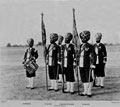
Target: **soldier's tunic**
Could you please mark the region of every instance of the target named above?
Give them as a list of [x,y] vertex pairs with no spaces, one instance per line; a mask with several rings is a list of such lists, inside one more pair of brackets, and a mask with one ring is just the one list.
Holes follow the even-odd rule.
[[81,80],[83,83],[88,82],[92,82],[93,81],[91,72],[90,71],[90,65],[95,65],[96,59],[96,55],[94,49],[92,45],[88,43],[83,43],[85,44],[81,44],[80,47],[79,56],[80,54],[79,59],[80,57],[79,61],[79,65],[80,69]]
[[64,73],[66,77],[66,81],[69,82],[74,82],[75,81],[74,76],[73,64],[75,56],[75,54],[74,45],[72,44],[68,44],[68,48],[65,43],[62,47],[62,53],[63,61],[62,59],[63,69]]
[[104,70],[105,66],[105,62],[103,62],[107,60],[107,54],[105,45],[101,43],[96,43],[95,42],[94,47],[97,57],[96,63],[95,74],[97,77],[104,77],[105,75],[105,71]]
[[59,55],[59,48],[57,44],[55,43],[48,45],[47,50],[46,49],[47,53],[48,57],[47,55],[48,59],[48,64],[49,74],[49,78],[52,79],[56,79],[54,80],[58,79],[58,75],[57,66]]
[[[38,54],[36,50],[35,52],[35,48],[28,48],[25,53],[24,57],[24,61],[27,61],[32,58],[37,59],[38,58]],[[28,73],[30,72],[26,70],[26,76],[29,77],[35,77],[36,76],[36,72],[30,73]]]

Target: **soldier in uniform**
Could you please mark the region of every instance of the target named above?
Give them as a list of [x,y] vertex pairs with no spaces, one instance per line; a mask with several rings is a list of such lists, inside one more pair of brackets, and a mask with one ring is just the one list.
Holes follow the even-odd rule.
[[[24,62],[23,60],[24,68],[26,66],[28,62],[34,60],[35,62],[38,57],[38,54],[37,49],[36,51],[34,47],[33,49],[34,41],[32,38],[28,39],[27,42],[29,47],[26,51],[24,57]],[[36,72],[35,71],[33,72],[30,71],[32,70],[26,69],[26,76],[28,79],[29,83],[27,87],[25,88],[29,88],[33,89],[34,88],[33,84],[34,86],[33,82],[34,84],[34,77],[36,76]]]
[[82,43],[80,46],[79,57],[79,61],[80,73],[82,84],[83,82],[84,92],[79,94],[82,96],[86,96],[91,97],[92,95],[92,91],[91,93],[92,87],[94,76],[93,69],[95,68],[96,56],[93,46],[94,45],[89,44],[88,42],[90,38],[90,32],[88,31],[84,31],[79,34],[79,35],[81,39]]
[[74,75],[73,64],[75,56],[75,54],[74,45],[71,43],[70,42],[72,39],[72,34],[71,33],[67,33],[65,37],[65,43],[66,44],[62,45],[62,55],[63,59],[62,57],[63,61],[62,60],[63,67],[63,71],[65,75],[66,79],[67,89],[66,88],[65,93],[69,93],[70,92],[72,94],[74,94],[74,81],[75,83]]
[[[59,52],[60,52],[59,56],[60,54],[59,59],[60,57],[59,61],[61,62],[61,48],[64,37],[60,35],[59,34],[58,40]],[[62,65],[58,64],[59,72],[58,70],[59,74],[59,78],[58,82],[62,82],[62,71],[61,66]]]
[[102,34],[101,33],[97,33],[95,36],[96,40],[96,44],[95,42],[94,47],[97,57],[96,64],[95,72],[96,78],[96,86],[101,86],[99,87],[104,88],[104,84],[105,70],[104,72],[106,62],[107,60],[107,54],[105,45],[100,42],[102,37]]
[[46,50],[47,58],[48,66],[49,76],[51,84],[51,88],[50,86],[49,90],[53,90],[58,91],[57,78],[58,80],[58,65],[57,67],[58,63],[59,52],[59,48],[57,44],[55,43],[58,39],[58,34],[54,33],[50,34],[50,43],[47,47]]

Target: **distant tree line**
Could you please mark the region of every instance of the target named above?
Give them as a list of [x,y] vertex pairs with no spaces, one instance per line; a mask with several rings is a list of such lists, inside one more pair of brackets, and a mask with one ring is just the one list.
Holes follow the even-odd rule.
[[[27,47],[29,45],[15,45],[17,44],[13,45],[11,43],[7,43],[6,47]],[[103,43],[107,46],[115,46],[120,45],[120,43]],[[35,44],[35,46],[42,46],[42,42],[37,42],[39,43]]]
[[[27,47],[29,45],[18,45],[16,44],[12,45],[11,43],[7,43],[6,47]],[[41,46],[42,44],[42,42],[38,42],[38,43],[34,45],[36,46]]]

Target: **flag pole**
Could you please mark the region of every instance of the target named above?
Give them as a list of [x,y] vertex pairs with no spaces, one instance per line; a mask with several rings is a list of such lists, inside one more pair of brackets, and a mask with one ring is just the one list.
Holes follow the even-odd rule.
[[[76,26],[75,15],[75,8],[71,9],[73,10],[73,42],[75,46],[75,54],[79,53],[78,52],[78,44],[79,46],[78,41],[80,43],[77,30]],[[76,69],[77,67],[76,71],[77,69],[76,73],[77,71],[77,75],[78,89],[78,95],[80,93],[79,86],[79,66],[77,66],[77,58],[78,58],[76,54]]]
[[43,19],[43,15],[44,15],[42,12],[41,17],[41,27],[42,39],[43,51],[43,55],[45,64],[46,76],[46,88],[48,91],[48,75],[47,77],[48,74],[48,70],[47,72],[48,68],[46,62],[46,32],[44,23]]

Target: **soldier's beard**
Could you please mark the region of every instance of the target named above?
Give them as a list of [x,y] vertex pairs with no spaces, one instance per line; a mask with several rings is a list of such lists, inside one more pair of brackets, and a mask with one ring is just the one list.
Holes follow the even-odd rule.
[[56,43],[55,42],[54,40],[50,40],[51,45],[52,43]]
[[62,41],[58,41],[58,45],[61,45],[62,43]]
[[71,42],[69,41],[71,40],[65,39],[65,43],[67,43],[67,44]]
[[82,40],[83,43],[87,43],[87,40],[85,39]]
[[100,40],[96,40],[96,43],[100,43]]

